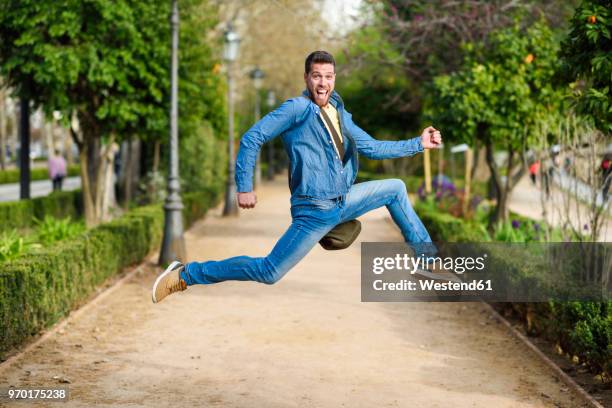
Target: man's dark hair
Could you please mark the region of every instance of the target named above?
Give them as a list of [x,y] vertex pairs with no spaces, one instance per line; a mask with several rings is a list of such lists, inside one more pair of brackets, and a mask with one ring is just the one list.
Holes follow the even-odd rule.
[[305,61],[305,73],[308,74],[310,73],[313,63],[329,63],[333,65],[335,70],[335,61],[333,56],[329,53],[325,51],[315,51],[308,55]]

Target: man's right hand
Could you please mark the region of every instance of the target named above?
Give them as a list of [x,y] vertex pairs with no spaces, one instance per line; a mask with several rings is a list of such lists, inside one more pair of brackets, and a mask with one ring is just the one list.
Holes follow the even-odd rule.
[[249,209],[254,208],[257,202],[256,192],[238,192],[237,195],[237,199],[239,207],[245,209]]

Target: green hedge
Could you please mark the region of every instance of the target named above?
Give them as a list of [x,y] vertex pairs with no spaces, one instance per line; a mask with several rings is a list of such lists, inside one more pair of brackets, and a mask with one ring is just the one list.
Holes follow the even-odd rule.
[[43,197],[39,197],[27,200],[23,200],[0,203],[0,234],[4,231],[15,229],[24,229],[31,228],[34,224],[34,218],[43,219],[46,214],[57,218],[71,217],[75,219],[80,218],[82,214],[82,198],[81,191],[55,192]]
[[[9,169],[7,170],[0,171],[0,184],[19,183],[20,179],[20,173],[19,169]],[[38,167],[31,169],[31,181],[44,180],[49,179],[48,172],[47,168]],[[68,169],[68,177],[76,176],[80,175],[80,165],[69,165],[67,171]]]
[[[136,208],[120,218],[92,229],[77,237],[63,241],[47,249],[39,249],[21,258],[0,264],[0,359],[12,348],[56,322],[89,297],[97,286],[125,267],[139,262],[152,250],[159,246],[163,231],[163,210],[160,204]],[[183,198],[185,208],[183,213],[186,227],[205,214],[207,210],[218,202],[220,192],[211,190],[200,193],[186,194]]]
[[[530,334],[542,335],[554,343],[559,344],[563,351],[571,356],[576,356],[594,372],[601,373],[604,380],[610,381],[612,377],[612,302],[550,302],[546,303],[502,303],[494,305],[503,312],[513,314],[524,322]],[[486,240],[486,231],[483,226],[474,221],[467,221],[432,208],[419,201],[414,203],[416,211],[435,242],[482,242]],[[507,279],[515,279],[510,272],[514,270],[511,258],[501,255],[493,260],[508,263],[495,269],[508,272]],[[361,174],[361,181],[371,179],[368,174]],[[531,271],[514,271],[529,275]],[[534,285],[540,284],[534,274]],[[382,175],[375,178],[380,179],[391,177]],[[535,258],[532,265],[537,265]],[[408,191],[411,190],[407,182]],[[493,255],[488,258],[492,260]]]
[[[601,373],[606,382],[612,380],[612,302],[551,302],[545,303],[499,303],[494,306],[505,314],[512,314],[524,322],[529,333],[533,335],[541,335],[560,346],[563,351],[569,355],[577,357],[594,372]],[[422,206],[417,205],[416,210],[436,242],[479,242],[479,226],[444,213],[436,213]],[[517,278],[516,274],[533,277],[532,285],[546,284],[539,281],[538,274],[533,271],[523,270],[517,271],[512,263],[512,259],[500,254],[499,258],[492,255],[488,258],[501,264],[494,269],[507,273],[506,279],[511,280]],[[520,265],[530,264],[537,269],[538,258],[532,254],[535,258],[531,263],[521,259]],[[528,255],[522,252],[522,258]]]

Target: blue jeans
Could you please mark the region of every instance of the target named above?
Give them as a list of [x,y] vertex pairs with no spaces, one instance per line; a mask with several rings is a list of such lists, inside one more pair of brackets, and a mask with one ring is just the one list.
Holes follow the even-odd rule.
[[404,182],[397,179],[388,179],[354,184],[347,195],[338,199],[326,200],[307,198],[293,198],[291,207],[292,223],[267,257],[238,256],[219,261],[193,262],[187,264],[181,275],[187,285],[216,283],[229,280],[254,281],[270,284],[277,282],[294,266],[337,224],[354,219],[376,208],[386,206],[407,243],[424,248],[427,255],[434,255],[436,250],[427,231],[410,204]]

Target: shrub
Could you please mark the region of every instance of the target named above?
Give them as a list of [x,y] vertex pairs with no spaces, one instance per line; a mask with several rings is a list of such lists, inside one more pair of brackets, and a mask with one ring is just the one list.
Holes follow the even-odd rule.
[[71,218],[59,219],[46,215],[43,220],[36,219],[35,222],[37,226],[37,241],[43,245],[48,246],[54,243],[74,236],[84,231],[86,226],[81,222],[74,222]]
[[[7,170],[0,171],[0,184],[19,183],[20,179],[20,173],[19,169],[9,169]],[[31,181],[45,180],[49,180],[48,171],[46,167],[44,168],[31,168]],[[70,165],[67,169],[68,177],[79,176],[80,174],[80,165]]]
[[45,215],[57,218],[72,217],[74,220],[80,218],[82,211],[82,198],[80,191],[70,191],[68,192],[56,192],[44,197],[39,197],[31,199],[0,203],[0,232],[15,229],[24,229],[34,227],[34,219],[44,219]]
[[12,230],[3,232],[0,236],[0,262],[2,262],[14,259],[18,257],[24,253],[27,247],[27,245],[24,238],[18,235],[16,231]]
[[[122,217],[87,231],[82,234],[56,242],[48,247],[39,249],[11,261],[3,262],[0,271],[0,360],[8,350],[55,322],[88,298],[96,286],[125,267],[139,262],[160,243],[163,230],[163,211],[160,204],[133,209]],[[207,209],[218,202],[220,190],[216,189],[198,193],[185,194],[183,198],[185,207],[183,213],[186,228],[205,213]]]

